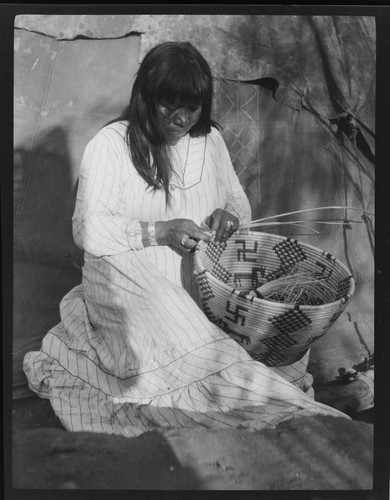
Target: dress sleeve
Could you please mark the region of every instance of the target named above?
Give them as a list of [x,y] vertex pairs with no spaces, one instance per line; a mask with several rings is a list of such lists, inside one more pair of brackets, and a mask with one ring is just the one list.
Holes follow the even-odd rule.
[[142,233],[140,221],[129,218],[118,212],[120,202],[122,194],[122,165],[118,148],[113,137],[106,132],[100,131],[87,145],[81,162],[78,185],[76,205],[72,221],[73,225],[73,235],[75,242],[79,247],[97,257],[121,253],[130,250],[138,250],[143,248],[142,239]]
[[249,201],[235,171],[227,148],[221,134],[219,132],[219,141],[220,159],[223,171],[224,171],[223,180],[225,184],[227,199],[225,209],[238,217],[241,224],[249,222],[252,220],[252,214]]

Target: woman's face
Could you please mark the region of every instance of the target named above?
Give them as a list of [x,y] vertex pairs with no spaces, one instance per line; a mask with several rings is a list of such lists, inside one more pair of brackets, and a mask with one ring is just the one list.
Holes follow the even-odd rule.
[[158,111],[166,128],[168,135],[168,141],[170,145],[176,144],[183,136],[189,132],[192,127],[196,124],[200,116],[202,108],[202,104],[196,104],[184,107],[178,107],[167,103],[163,102],[158,105]]

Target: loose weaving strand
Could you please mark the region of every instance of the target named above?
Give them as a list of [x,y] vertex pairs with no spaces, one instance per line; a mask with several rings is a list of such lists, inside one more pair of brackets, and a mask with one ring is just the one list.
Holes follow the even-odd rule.
[[320,305],[331,302],[336,299],[337,291],[328,278],[321,276],[317,273],[312,273],[305,271],[294,269],[289,273],[276,279],[270,281],[262,285],[256,289],[256,295],[267,300],[291,304],[304,305]]
[[369,215],[374,215],[361,208],[338,206],[327,206],[325,207],[319,207],[299,210],[281,214],[266,217],[254,220],[248,223],[240,225],[240,229],[246,229],[271,225],[297,225],[300,223],[306,223],[337,225],[348,225],[351,223],[362,223],[363,221],[350,220],[350,219],[337,220],[333,219],[329,220],[324,219],[324,220],[315,219],[311,220],[287,221],[278,221],[268,222],[272,219],[303,213],[321,210],[333,209],[340,210],[353,210],[365,213],[362,217]]

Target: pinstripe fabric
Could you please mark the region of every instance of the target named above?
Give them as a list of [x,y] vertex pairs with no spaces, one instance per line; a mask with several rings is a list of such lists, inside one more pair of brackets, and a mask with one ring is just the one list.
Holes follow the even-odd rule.
[[171,181],[172,205],[166,209],[164,193],[150,191],[131,163],[124,138],[125,123],[116,123],[101,130],[87,146],[81,165],[77,199],[73,222],[75,242],[85,250],[82,284],[67,293],[60,305],[61,322],[44,337],[40,352],[30,352],[25,356],[24,365],[30,388],[42,397],[49,398],[57,415],[68,430],[104,432],[133,436],[158,427],[171,428],[199,425],[211,428],[247,426],[259,428],[302,415],[320,414],[345,416],[339,412],[315,402],[304,390],[311,386],[305,373],[307,358],[286,368],[271,369],[251,359],[244,349],[206,318],[197,303],[197,287],[192,276],[193,263],[191,253],[183,255],[167,246],[143,248],[140,221],[167,220],[182,217],[193,219],[198,224],[217,207],[236,213],[242,222],[251,218],[249,204],[235,173],[221,135],[214,129],[207,137],[195,138],[184,137],[171,151],[175,172]]

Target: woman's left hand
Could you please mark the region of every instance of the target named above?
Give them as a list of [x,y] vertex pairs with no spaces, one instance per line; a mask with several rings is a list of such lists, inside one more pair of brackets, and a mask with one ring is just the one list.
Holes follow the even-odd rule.
[[233,234],[237,230],[239,226],[239,219],[228,211],[220,209],[216,209],[211,215],[206,218],[205,222],[210,229],[213,235],[215,235],[214,239],[214,243],[218,243],[222,244],[226,242]]

